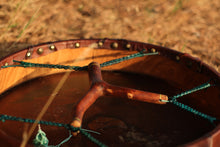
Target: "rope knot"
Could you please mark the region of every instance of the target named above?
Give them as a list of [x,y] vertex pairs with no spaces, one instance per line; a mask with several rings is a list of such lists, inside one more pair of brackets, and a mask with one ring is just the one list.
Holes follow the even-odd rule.
[[38,132],[34,140],[33,141],[34,146],[37,147],[43,147],[48,146],[49,142],[49,141],[46,136],[46,133],[42,131],[40,125],[38,125]]
[[74,132],[81,131],[81,128],[79,127],[74,127],[69,124],[65,126],[69,131]]

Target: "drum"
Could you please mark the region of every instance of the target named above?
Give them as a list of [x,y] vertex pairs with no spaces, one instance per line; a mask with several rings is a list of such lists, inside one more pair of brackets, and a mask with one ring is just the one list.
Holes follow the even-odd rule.
[[[189,147],[194,146],[212,146],[216,147],[220,146],[220,127],[219,123],[220,113],[220,74],[214,69],[210,67],[198,59],[193,57],[188,54],[178,52],[168,48],[145,43],[126,40],[110,39],[82,39],[80,40],[71,40],[45,43],[30,47],[11,54],[5,57],[0,60],[0,109],[2,122],[0,122],[0,141],[2,146],[45,146],[49,145],[68,146],[139,146],[156,147],[185,146]],[[46,145],[38,141],[43,139],[46,141]]]

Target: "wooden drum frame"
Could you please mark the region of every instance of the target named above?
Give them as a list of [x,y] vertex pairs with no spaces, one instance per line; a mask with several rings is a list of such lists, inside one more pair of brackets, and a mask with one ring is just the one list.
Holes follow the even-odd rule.
[[[21,50],[11,54],[5,57],[0,60],[0,67],[18,64],[12,61],[14,60],[23,61],[32,63],[51,64],[82,66],[88,65],[92,62],[101,63],[123,57],[145,50],[146,53],[153,53],[158,52],[158,55],[140,57],[124,61],[120,63],[108,66],[102,68],[103,71],[118,71],[152,76],[163,80],[176,88],[185,90],[190,89],[211,80],[216,85],[199,94],[190,96],[196,101],[192,105],[192,107],[204,113],[217,118],[218,120],[220,117],[220,111],[219,107],[220,101],[220,73],[198,59],[193,57],[188,54],[178,52],[168,48],[145,43],[125,40],[113,39],[82,39],[78,40],[70,40],[44,43]],[[63,69],[37,68],[8,67],[10,68],[0,68],[0,94],[2,94],[16,86],[27,81],[40,77],[66,72],[67,70]],[[216,122],[212,130],[203,135],[199,138],[193,141],[187,142],[181,146],[191,147],[195,146],[212,147],[220,147],[220,126],[219,122]],[[6,142],[13,142],[12,139],[3,133],[0,133],[0,140],[6,140]],[[83,59],[77,59],[82,53]],[[12,146],[16,144],[11,143]],[[90,50],[87,48],[93,48]],[[111,93],[111,90],[107,91]]]

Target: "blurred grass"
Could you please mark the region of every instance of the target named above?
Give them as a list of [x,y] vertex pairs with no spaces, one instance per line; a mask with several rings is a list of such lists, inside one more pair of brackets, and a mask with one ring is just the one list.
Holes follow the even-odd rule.
[[[33,22],[34,18],[35,15],[33,15],[26,24],[25,26],[24,24],[24,27],[21,31],[17,37],[18,38],[20,38],[25,30],[27,29],[29,25]],[[36,13],[35,12],[35,14],[36,14]]]
[[138,2],[131,0],[121,0],[119,3],[112,0],[93,0],[89,1],[83,0],[77,0],[73,1],[65,0],[50,0],[46,1],[34,0],[1,0],[0,3],[0,45],[0,54],[5,53],[34,44],[50,41],[81,38],[120,38],[145,42],[154,43],[172,48],[176,50],[188,53],[198,57],[215,68],[220,72],[220,5],[220,1],[210,0],[196,0],[192,1],[186,0],[177,0],[173,1],[161,0],[156,1],[152,0],[139,0]]
[[179,10],[183,8],[183,0],[177,0],[173,10],[172,12],[175,13]]

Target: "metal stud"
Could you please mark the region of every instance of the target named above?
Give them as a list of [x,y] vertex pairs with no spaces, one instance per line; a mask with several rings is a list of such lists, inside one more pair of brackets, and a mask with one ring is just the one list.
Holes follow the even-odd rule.
[[44,52],[43,48],[39,48],[38,47],[37,52],[39,55],[43,53]]
[[131,44],[127,43],[129,44],[126,44],[126,49],[130,49],[131,48]]
[[31,52],[27,52],[26,55],[26,57],[31,57]]
[[49,48],[51,50],[55,50],[55,46],[54,45],[50,45]]
[[75,43],[75,48],[79,48],[80,47],[80,43],[76,42],[78,43]]
[[155,53],[156,51],[155,47],[154,49],[153,47],[151,50],[152,53]]
[[5,66],[8,66],[9,64],[7,62],[3,65]]
[[99,47],[102,47],[103,46],[103,42],[99,41],[98,44]]
[[118,44],[119,43],[115,42],[113,43],[112,43],[111,47],[115,49],[118,48]]
[[176,56],[176,60],[179,61],[180,59],[180,57],[178,56]]

